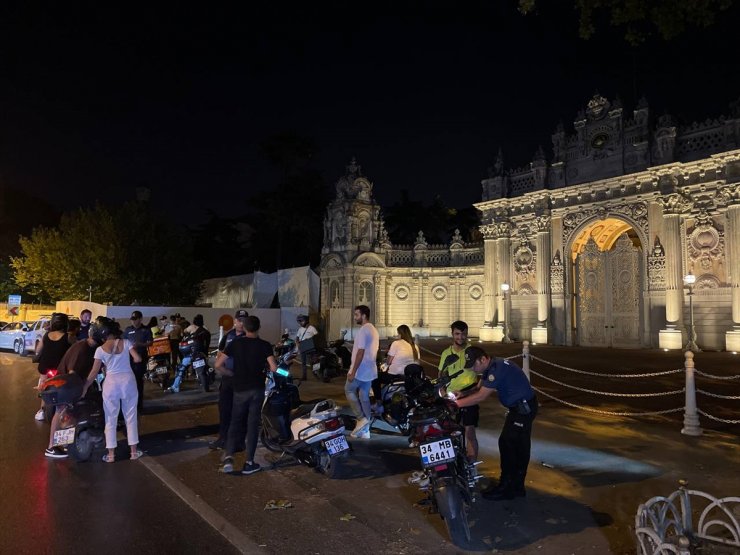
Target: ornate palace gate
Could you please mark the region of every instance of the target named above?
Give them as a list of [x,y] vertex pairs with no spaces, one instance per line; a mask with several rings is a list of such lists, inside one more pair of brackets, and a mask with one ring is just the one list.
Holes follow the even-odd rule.
[[579,346],[635,348],[640,347],[640,249],[634,246],[626,231],[620,235],[610,250],[601,251],[593,239],[589,240],[584,249],[576,258],[577,316],[576,323]]

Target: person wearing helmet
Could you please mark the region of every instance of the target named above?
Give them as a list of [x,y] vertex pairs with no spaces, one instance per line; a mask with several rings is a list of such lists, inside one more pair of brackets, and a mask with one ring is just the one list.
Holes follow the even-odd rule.
[[[38,386],[40,387],[47,378],[47,373],[51,370],[56,371],[62,358],[70,346],[68,333],[69,319],[67,315],[62,313],[53,313],[49,323],[49,328],[42,338],[39,349],[35,356],[38,362],[39,381]],[[44,404],[42,400],[40,410],[35,414],[35,419],[40,421],[44,420]]]
[[297,321],[299,328],[296,334],[296,350],[300,352],[302,368],[302,379],[307,380],[308,351],[301,351],[300,345],[301,341],[307,340],[319,334],[315,327],[309,324],[309,319],[307,315],[302,314],[297,316]]
[[[94,355],[97,347],[103,343],[104,339],[100,329],[104,322],[110,320],[104,317],[100,317],[89,328],[88,337],[83,340],[76,341],[65,353],[58,366],[58,373],[63,374],[74,373],[80,376],[83,381],[87,380],[94,364]],[[51,422],[49,442],[48,447],[45,451],[45,457],[59,459],[68,457],[66,450],[61,447],[53,447],[54,432],[59,429],[59,410],[56,410]]]
[[[453,342],[451,346],[444,350],[440,356],[439,371],[439,377],[455,376],[447,386],[447,391],[454,392],[457,396],[462,397],[475,391],[478,383],[478,375],[473,371],[465,368],[465,361],[464,357],[465,349],[470,346],[468,339],[468,326],[466,322],[457,320],[451,324]],[[479,421],[479,406],[476,404],[460,410],[457,421],[464,426],[466,437],[466,444],[468,460],[473,463],[478,459],[478,444],[476,431]],[[453,355],[458,358],[451,357]]]
[[185,356],[177,367],[175,379],[172,385],[166,391],[170,393],[179,393],[181,383],[184,377],[186,371],[192,362],[194,354],[201,353],[207,354],[211,339],[211,334],[204,326],[204,319],[201,314],[197,314],[193,319],[193,323],[185,328],[184,340],[188,340],[190,338],[194,339],[193,350],[189,355]]

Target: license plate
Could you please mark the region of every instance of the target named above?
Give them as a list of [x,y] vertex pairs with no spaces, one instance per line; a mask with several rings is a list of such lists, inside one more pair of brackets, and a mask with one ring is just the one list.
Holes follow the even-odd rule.
[[71,444],[74,442],[75,432],[75,428],[70,428],[66,429],[60,430],[55,431],[53,441],[53,446],[62,446]]
[[321,363],[316,363],[315,365],[314,363],[312,367],[313,371],[319,371],[321,368]]
[[335,455],[349,449],[348,443],[346,439],[343,435],[342,435],[326,440],[324,443],[327,450],[330,455]]
[[453,444],[450,439],[445,438],[445,439],[434,441],[420,445],[420,454],[424,467],[427,467],[454,460],[455,458],[455,452]]
[[158,375],[162,375],[167,374],[169,370],[168,369],[167,367],[159,367],[161,368],[157,368],[155,374]]
[[203,359],[197,359],[199,360],[195,360],[192,364],[194,368],[200,368],[206,365],[206,361]]

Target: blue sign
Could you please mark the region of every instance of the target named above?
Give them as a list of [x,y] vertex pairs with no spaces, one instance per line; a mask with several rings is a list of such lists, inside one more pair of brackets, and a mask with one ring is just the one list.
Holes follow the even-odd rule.
[[21,304],[21,295],[9,295],[8,300],[8,305],[11,306],[20,306]]

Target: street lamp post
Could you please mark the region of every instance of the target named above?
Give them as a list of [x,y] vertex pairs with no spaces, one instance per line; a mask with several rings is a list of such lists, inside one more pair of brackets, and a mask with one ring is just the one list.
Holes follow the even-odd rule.
[[501,288],[504,299],[504,313],[503,332],[502,343],[511,343],[512,341],[508,334],[509,328],[509,297],[508,293],[510,289],[510,287],[508,283],[505,282],[501,284]]
[[697,335],[696,335],[694,318],[693,301],[693,287],[696,281],[696,276],[691,272],[684,276],[683,280],[685,285],[688,286],[689,292],[690,323],[687,341],[684,351],[701,352],[701,349],[697,346],[696,341]]

